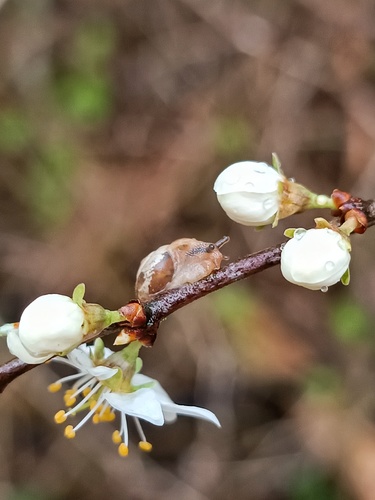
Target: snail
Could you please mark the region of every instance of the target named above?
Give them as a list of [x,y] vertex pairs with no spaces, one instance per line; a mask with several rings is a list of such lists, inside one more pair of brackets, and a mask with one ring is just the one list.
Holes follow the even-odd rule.
[[227,259],[219,250],[223,245],[229,241],[229,237],[225,236],[215,243],[210,243],[199,241],[193,238],[183,238],[176,240],[168,245],[164,245],[152,252],[142,260],[137,273],[135,290],[139,301],[146,301],[158,294],[167,290],[181,286],[187,283],[192,283],[204,278],[219,268],[223,259]]

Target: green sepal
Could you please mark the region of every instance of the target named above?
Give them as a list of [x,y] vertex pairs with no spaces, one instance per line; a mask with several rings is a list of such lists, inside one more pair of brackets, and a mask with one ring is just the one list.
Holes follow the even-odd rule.
[[275,170],[280,174],[283,175],[283,173],[281,167],[281,163],[279,158],[277,154],[273,152],[272,155],[272,165]]
[[83,283],[79,283],[75,288],[72,295],[72,299],[75,303],[81,307],[84,302],[85,286],[85,284]]
[[100,361],[104,359],[105,355],[105,350],[104,352],[105,347],[104,343],[102,339],[98,337],[98,338],[95,339],[94,346],[94,359],[98,361]]
[[[117,368],[117,372],[111,377],[100,382],[114,392],[118,392],[120,390],[124,388],[123,392],[128,392],[126,389],[128,385],[128,381],[124,380],[124,376],[122,371],[121,368],[117,367]],[[112,367],[112,368],[116,368],[116,367]]]
[[325,219],[321,217],[318,217],[314,219],[314,221],[316,225],[316,229],[329,229],[333,230],[332,225]]
[[349,285],[350,281],[350,273],[349,266],[341,278],[341,283],[346,286]]
[[132,386],[132,389],[134,392],[140,389],[145,388],[152,388],[155,384],[155,382],[153,381],[151,382],[149,382],[135,386]]
[[141,370],[143,366],[143,360],[139,357],[137,357],[135,364],[135,373],[139,373]]
[[105,319],[107,326],[109,326],[115,323],[121,322],[126,320],[125,316],[124,316],[117,310],[113,311],[105,309]]
[[141,342],[137,341],[133,341],[120,351],[119,352],[124,360],[128,363],[136,368],[136,365],[138,357],[139,351],[142,346]]
[[284,231],[284,236],[288,237],[289,238],[293,238],[294,236],[294,234],[296,230],[296,228],[289,228]]

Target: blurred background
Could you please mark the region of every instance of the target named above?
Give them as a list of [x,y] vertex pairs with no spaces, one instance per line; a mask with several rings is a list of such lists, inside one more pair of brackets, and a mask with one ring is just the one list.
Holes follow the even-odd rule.
[[[156,247],[184,236],[215,242],[226,233],[232,238],[224,252],[233,259],[283,241],[286,227],[313,226],[313,216],[331,217],[328,211],[298,215],[260,233],[230,221],[218,205],[211,185],[224,167],[239,160],[271,161],[271,152],[277,151],[286,174],[315,191],[328,194],[336,187],[367,199],[375,196],[375,3],[371,0],[213,0],[1,0],[0,7],[0,315],[4,322],[17,320],[25,306],[38,295],[54,292],[70,295],[77,282],[86,282],[86,299],[114,310],[134,297],[133,285],[139,261]],[[144,373],[157,378],[177,403],[204,406],[215,412],[223,425],[221,431],[207,423],[181,417],[175,424],[161,428],[143,425],[154,452],[147,455],[139,452],[134,428],[128,458],[120,458],[111,440],[112,424],[86,425],[68,442],[52,418],[62,406],[62,395],[47,393],[47,385],[59,377],[53,366],[40,366],[11,384],[0,398],[0,498],[8,500],[126,499],[207,500],[346,500],[375,498],[375,354],[374,323],[375,283],[375,236],[373,230],[353,238],[351,287],[335,286],[325,294],[296,287],[284,281],[277,267],[215,293],[179,311],[162,324],[153,349],[143,349]],[[11,358],[3,340],[0,354],[3,362]]]

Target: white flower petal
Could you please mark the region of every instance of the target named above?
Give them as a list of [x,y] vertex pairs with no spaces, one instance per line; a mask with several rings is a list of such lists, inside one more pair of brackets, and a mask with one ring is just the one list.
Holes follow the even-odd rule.
[[283,176],[277,172],[274,168],[263,162],[243,161],[231,165],[224,170],[218,177],[215,182],[214,187],[215,192],[219,195],[223,194],[239,192],[258,193],[270,193],[278,189],[278,182],[283,180]]
[[94,366],[92,361],[90,357],[90,349],[86,345],[82,345],[70,352],[67,356],[68,360],[79,370],[86,371]]
[[105,395],[105,398],[112,407],[130,416],[141,418],[155,425],[160,426],[164,424],[164,418],[160,402],[157,399],[152,389],[143,388],[128,394],[109,393]]
[[8,323],[3,325],[0,328],[0,336],[5,336],[9,334],[11,332],[17,332],[18,335],[19,327],[14,325],[18,325],[18,323]]
[[7,342],[8,348],[11,353],[16,356],[22,361],[29,364],[39,364],[44,362],[51,357],[51,355],[41,356],[34,355],[29,352],[23,345],[16,330],[15,330],[8,333],[7,338]]
[[87,371],[88,373],[99,380],[106,380],[114,376],[118,372],[119,368],[112,368],[105,366],[95,366],[97,367],[89,368]]
[[33,353],[39,353],[43,355],[54,354],[66,351],[82,341],[83,335],[84,314],[82,309],[69,297],[56,294],[50,294],[36,298],[23,312],[20,320],[19,329],[19,337],[26,349]]
[[221,427],[219,421],[214,413],[206,409],[198,407],[192,406],[188,406],[180,405],[173,403],[162,403],[162,408],[164,413],[183,415],[192,417],[199,418],[206,420],[214,424],[219,427]]
[[250,226],[258,226],[271,223],[279,209],[279,183],[285,178],[273,168],[265,163],[245,161],[233,164],[225,169],[218,177],[214,185],[214,189],[217,194],[218,200],[223,209],[230,218],[236,222]]

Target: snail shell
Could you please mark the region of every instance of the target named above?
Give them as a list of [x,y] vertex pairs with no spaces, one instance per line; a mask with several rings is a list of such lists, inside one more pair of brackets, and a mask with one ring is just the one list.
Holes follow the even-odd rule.
[[199,241],[193,238],[181,238],[167,245],[163,245],[142,260],[137,273],[135,290],[139,301],[146,301],[161,292],[175,288],[187,283],[192,283],[201,279],[207,276],[220,267],[222,259],[226,259],[220,251],[221,246],[229,241],[229,237],[225,236],[216,243],[210,243]]

